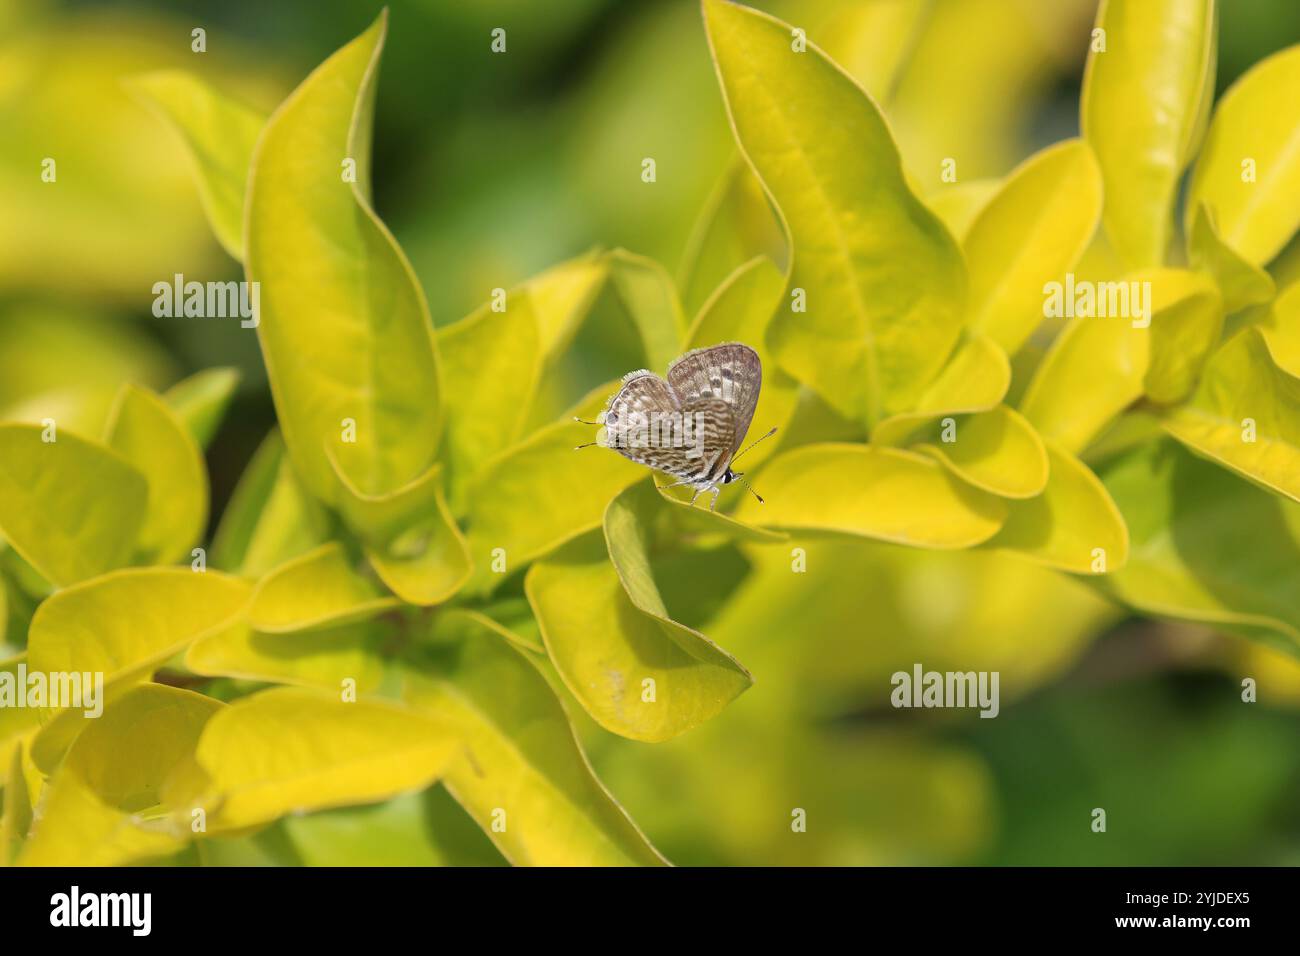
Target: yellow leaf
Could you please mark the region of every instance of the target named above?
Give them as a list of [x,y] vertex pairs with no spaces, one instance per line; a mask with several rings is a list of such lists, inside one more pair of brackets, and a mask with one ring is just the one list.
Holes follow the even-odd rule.
[[876,103],[887,103],[896,82],[932,12],[932,4],[907,2],[847,2],[834,0],[821,6],[829,9],[820,17],[817,3],[798,3],[800,13],[814,18],[809,31],[830,57],[858,81]]
[[1168,404],[1181,400],[1192,390],[1206,358],[1219,339],[1223,326],[1223,304],[1217,286],[1205,276],[1180,270],[1163,269],[1139,276],[1140,281],[1149,281],[1152,287],[1149,356],[1143,384],[1146,394],[1154,402]]
[[[3,754],[4,762],[0,767],[0,780],[4,780],[3,803],[0,809],[0,866],[10,865],[16,858],[26,839],[34,818],[34,806],[38,800],[44,779],[31,761],[25,742],[20,742],[12,750],[11,754]],[[35,781],[35,787],[29,787],[29,782]]]
[[196,760],[210,780],[209,830],[234,829],[270,821],[287,813],[379,801],[406,791],[421,788],[436,780],[464,746],[449,722],[386,701],[366,700],[344,703],[338,694],[300,688],[276,688],[238,700],[211,719],[198,742]]
[[1300,378],[1300,282],[1286,288],[1274,301],[1268,313],[1258,325],[1273,360],[1277,366],[1295,378]]
[[609,281],[641,338],[647,360],[655,368],[665,368],[680,354],[686,323],[673,281],[661,265],[651,259],[617,249],[609,253]]
[[1248,262],[1261,267],[1277,256],[1300,225],[1300,124],[1296,120],[1294,104],[1300,99],[1300,44],[1281,51],[1257,63],[1230,87],[1220,100],[1189,185],[1186,214],[1189,224],[1203,202],[1213,209],[1223,241]]
[[1047,452],[1036,431],[1020,414],[1005,406],[997,406],[991,410],[957,418],[954,423],[954,441],[942,440],[942,434],[929,436],[931,440],[922,448],[941,461],[963,480],[987,492],[1007,498],[1027,498],[1042,493],[1048,481],[1049,465]]
[[43,441],[46,431],[42,426],[4,424],[0,426],[0,530],[13,549],[54,585],[64,586],[96,576],[128,562],[144,519],[147,485],[144,476],[116,452],[63,431],[55,432],[56,441]]
[[328,447],[354,487],[368,495],[386,494],[421,476],[431,464],[439,441],[441,414],[437,354],[426,300],[406,257],[371,207],[369,191],[370,140],[378,61],[386,28],[386,12],[369,29],[318,67],[270,117],[258,143],[249,177],[245,230],[247,279],[260,284],[260,320],[257,329],[285,444],[302,480],[318,499],[337,505],[341,493],[326,453]]
[[1216,464],[1200,459],[1168,439],[1146,444],[1108,466],[1103,475],[1132,532],[1133,541],[1129,564],[1105,582],[1119,599],[1146,613],[1207,622],[1288,648],[1293,655],[1300,650],[1300,505],[1247,483]]
[[1247,327],[1225,344],[1208,360],[1197,392],[1187,403],[1172,410],[1164,419],[1164,428],[1188,448],[1277,493],[1300,500],[1300,380],[1275,367],[1264,339],[1258,329]]
[[1149,364],[1149,327],[1134,327],[1132,321],[1118,316],[1073,318],[1056,339],[1038,367],[1021,402],[1021,411],[1043,437],[1056,441],[1064,450],[1077,454],[1103,430],[1107,424],[1143,394],[1143,381]]
[[504,312],[493,311],[492,305],[484,305],[461,321],[439,330],[437,338],[442,364],[447,424],[441,453],[453,502],[459,502],[464,487],[487,459],[516,442],[525,423],[543,367],[538,323],[527,288],[507,294]]
[[[768,338],[779,363],[843,414],[872,424],[887,415],[908,410],[945,362],[961,331],[965,277],[960,251],[940,222],[915,198],[904,179],[898,152],[881,114],[858,84],[811,44],[805,52],[791,51],[791,27],[762,13],[718,0],[705,0],[706,27],[728,111],[741,149],[780,208],[791,243],[790,299],[775,315]],[[801,289],[807,312],[791,311]]]
[[1036,498],[1011,503],[1004,528],[987,545],[1014,552],[1039,563],[1065,571],[1084,574],[1108,573],[1122,568],[1128,559],[1129,538],[1124,519],[1102,483],[1088,467],[1051,440],[1046,443],[1050,464],[1050,476],[1044,492]]
[[261,633],[243,623],[200,638],[190,645],[185,656],[185,667],[202,675],[328,688],[339,692],[349,680],[357,691],[363,693],[375,690],[382,680],[384,666],[379,650],[388,632],[374,622],[333,625],[285,634]]
[[289,559],[300,555],[325,541],[331,528],[330,517],[308,493],[296,473],[277,430],[272,430],[262,442],[240,479],[223,513],[213,540],[211,562],[214,566],[257,578]]
[[925,197],[926,204],[939,218],[958,242],[963,242],[972,224],[991,200],[1002,188],[1002,180],[991,177],[943,185]]
[[[656,473],[654,477],[655,486],[663,497],[670,510],[665,516],[665,523],[670,523],[680,533],[686,535],[720,535],[729,540],[744,541],[762,544],[783,541],[788,537],[784,533],[744,523],[722,512],[691,504],[695,491],[688,487],[668,489],[674,483],[671,477]],[[738,495],[746,493],[737,488]]]
[[619,385],[615,382],[596,388],[560,422],[539,429],[521,443],[489,462],[468,491],[468,540],[475,571],[469,587],[477,594],[492,590],[507,575],[526,566],[529,562],[579,535],[600,525],[605,507],[614,495],[647,474],[645,469],[609,449],[594,447],[575,451],[577,444],[596,439],[593,430],[573,423],[573,415],[592,421]]
[[[39,708],[18,706],[17,700],[0,707],[0,784],[4,783],[12,755],[22,744],[23,739],[39,726],[41,713]],[[0,674],[5,683],[12,682],[15,694],[26,694],[26,688],[19,680],[19,665],[25,663],[27,658],[25,653],[0,662]]]
[[[104,692],[110,707],[114,696],[201,637],[228,628],[245,613],[252,588],[245,581],[214,571],[196,573],[187,568],[141,568],[116,571],[56,592],[39,606],[30,624],[27,669],[47,673],[102,675]],[[42,768],[49,768],[82,725],[83,711],[75,709],[55,710],[56,718],[45,723],[34,745],[33,756]]]
[[527,281],[524,286],[531,299],[538,328],[539,347],[548,359],[568,347],[574,333],[587,314],[606,281],[608,274],[608,259],[603,253],[589,253],[555,266]]
[[962,242],[970,273],[970,326],[988,335],[1008,353],[1013,355],[1044,320],[1044,284],[1061,278],[1076,265],[1095,232],[1102,208],[1101,174],[1091,148],[1076,138],[1045,148],[1024,162],[1007,177],[1000,191],[981,209]]
[[200,694],[150,683],[132,690],[82,732],[49,782],[36,824],[18,859],[19,865],[106,866],[163,856],[181,847],[191,836],[189,808],[168,805],[169,784],[191,766],[193,752],[203,730],[224,705]]
[[354,571],[342,544],[331,542],[280,566],[261,580],[254,591],[248,615],[250,625],[256,630],[268,633],[282,633],[306,630],[330,624],[344,624],[372,617],[400,603],[392,596],[383,594],[375,584]]
[[786,260],[786,244],[779,221],[751,168],[737,156],[708,198],[693,228],[678,276],[684,310],[688,316],[695,315],[728,277],[744,264],[759,256],[765,256],[775,262]]
[[240,374],[236,368],[224,367],[203,370],[176,383],[166,390],[163,397],[167,404],[185,425],[200,447],[206,448],[216,433],[238,386]]
[[191,549],[203,533],[208,515],[208,477],[202,452],[189,430],[156,394],[134,385],[125,385],[120,392],[106,432],[106,443],[145,475],[149,487],[144,521],[136,546],[144,563],[170,564],[189,557]]
[[961,482],[941,465],[923,455],[889,448],[841,443],[823,443],[800,447],[775,457],[763,471],[765,506],[748,500],[736,511],[740,520],[781,528],[849,534],[927,548],[964,548],[986,541],[999,530],[1008,510],[1004,501]]
[[901,445],[919,429],[939,416],[981,412],[996,406],[1006,394],[1011,382],[1011,367],[1005,352],[987,336],[973,335],[961,343],[946,366],[926,390],[912,411],[893,416],[878,423],[872,432],[871,439],[874,444],[889,446]]
[[1208,207],[1202,202],[1190,223],[1187,243],[1189,259],[1194,268],[1213,277],[1224,300],[1224,312],[1229,315],[1245,307],[1269,302],[1274,297],[1276,289],[1274,280],[1266,271],[1244,259],[1223,242]]
[[449,511],[442,494],[441,465],[435,464],[422,476],[388,494],[368,495],[355,488],[341,471],[336,472],[342,492],[342,510],[349,524],[363,540],[367,557],[383,582],[406,602],[426,606],[440,603],[458,591],[472,573],[473,563],[466,540]]
[[183,138],[195,168],[200,197],[210,225],[223,247],[237,260],[242,260],[244,195],[252,153],[265,119],[263,115],[219,93],[193,75],[179,70],[166,70],[133,77],[128,82],[128,88],[138,93]]
[[475,612],[451,611],[436,618],[432,632],[417,648],[417,659],[406,675],[405,699],[417,708],[451,722],[466,741],[466,751],[448,767],[443,781],[449,791],[513,864],[549,866],[663,865],[663,859],[595,776],[551,687],[526,655],[503,640],[492,625]]
[[655,583],[650,562],[650,526],[667,505],[648,481],[628,489],[611,502],[604,516],[605,548],[581,542],[532,567],[525,580],[525,590],[538,621],[549,656],[566,685],[592,717],[607,730],[632,739],[656,742],[674,738],[714,716],[753,683],[749,671],[702,633],[672,620]]
[[[1164,260],[1172,232],[1172,207],[1182,173],[1204,133],[1213,94],[1217,44],[1217,0],[1101,0],[1085,70],[1081,106],[1081,127],[1101,166],[1105,195],[1103,222],[1113,245],[1129,269],[1157,266]],[[1104,53],[1097,47],[1104,40]]]

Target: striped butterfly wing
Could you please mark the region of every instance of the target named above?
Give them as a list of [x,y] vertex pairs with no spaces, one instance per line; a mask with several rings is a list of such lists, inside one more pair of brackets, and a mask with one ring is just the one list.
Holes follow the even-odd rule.
[[722,478],[734,454],[736,423],[733,408],[727,401],[719,398],[707,398],[685,403],[682,408],[683,417],[690,420],[693,440],[682,452],[682,471],[669,471],[683,479],[714,482]]
[[679,449],[660,447],[658,443],[651,440],[651,427],[656,413],[672,414],[680,411],[677,397],[667,382],[659,376],[645,369],[627,374],[619,390],[607,403],[602,420],[606,427],[606,440],[608,447],[637,463],[664,470],[664,463],[671,460],[673,452],[681,453]]
[[729,406],[733,422],[732,444],[725,459],[728,464],[743,441],[751,423],[759,396],[762,378],[761,362],[754,349],[741,343],[725,343],[691,351],[672,364],[667,373],[668,384],[684,404],[718,398]]

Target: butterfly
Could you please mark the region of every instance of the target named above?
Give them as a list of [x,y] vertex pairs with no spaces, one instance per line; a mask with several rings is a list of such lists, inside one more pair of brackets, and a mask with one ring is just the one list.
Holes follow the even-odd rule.
[[604,439],[578,446],[605,445],[628,458],[679,479],[667,488],[688,485],[695,488],[691,504],[705,491],[711,491],[710,511],[714,510],[722,485],[740,479],[762,504],[763,500],[731,466],[743,453],[777,432],[775,427],[737,454],[754,415],[761,387],[762,371],[758,353],[744,343],[730,342],[690,351],[670,365],[666,379],[645,369],[628,373],[596,422],[578,421],[584,424],[605,426]]

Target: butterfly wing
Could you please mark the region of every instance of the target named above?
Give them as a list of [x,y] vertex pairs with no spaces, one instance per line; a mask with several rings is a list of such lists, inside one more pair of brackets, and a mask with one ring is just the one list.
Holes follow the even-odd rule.
[[671,460],[673,453],[681,454],[681,449],[659,447],[657,443],[648,440],[652,416],[656,413],[672,413],[680,411],[678,398],[665,380],[652,372],[641,370],[626,374],[619,390],[607,403],[601,420],[606,425],[605,439],[607,446],[635,462],[655,468],[663,468],[661,462]]
[[728,462],[738,449],[748,431],[758,401],[762,378],[761,362],[754,349],[741,343],[724,343],[710,347],[691,351],[675,362],[668,370],[667,382],[685,405],[717,398],[729,406],[733,423],[732,443],[726,458]]
[[732,404],[720,398],[706,398],[683,404],[682,417],[690,420],[694,440],[681,453],[683,471],[671,472],[686,480],[715,482],[720,480],[726,471],[735,452],[736,421]]

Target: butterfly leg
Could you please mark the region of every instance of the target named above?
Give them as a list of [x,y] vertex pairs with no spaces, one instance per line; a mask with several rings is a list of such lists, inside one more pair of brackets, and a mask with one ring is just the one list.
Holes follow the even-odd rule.
[[690,506],[693,507],[697,498],[699,497],[703,490],[704,489],[697,489],[692,497],[690,502]]
[[715,510],[716,503],[720,494],[721,488],[715,485],[712,489],[712,494],[709,509],[711,512]]

